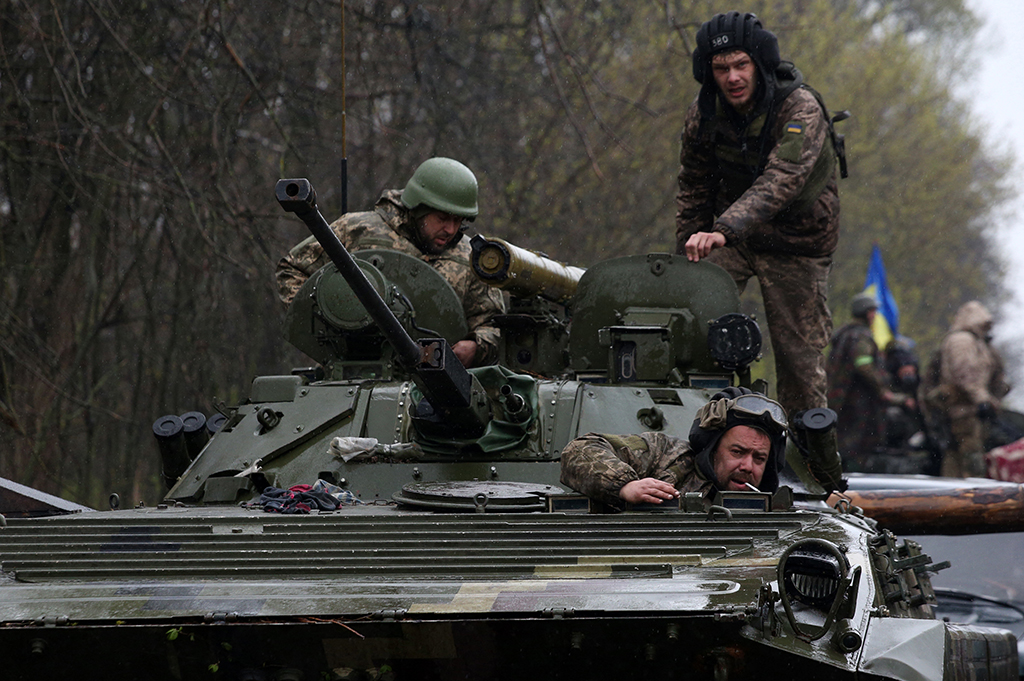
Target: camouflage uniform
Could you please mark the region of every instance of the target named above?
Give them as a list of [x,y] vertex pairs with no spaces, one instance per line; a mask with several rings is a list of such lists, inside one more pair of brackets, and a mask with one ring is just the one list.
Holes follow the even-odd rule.
[[687,441],[660,433],[649,432],[638,435],[602,435],[591,433],[571,441],[562,452],[561,465],[561,482],[581,493],[619,509],[625,505],[618,493],[625,484],[643,478],[655,478],[672,484],[681,492],[708,492],[714,485],[699,472],[695,462],[695,455]]
[[[770,149],[763,171],[739,180],[735,168],[745,162],[757,166],[758,156],[751,158],[749,148],[760,148],[760,133],[766,122],[767,103],[761,102],[741,129],[736,127],[737,114],[718,101],[714,117],[703,121],[698,101],[689,108],[682,137],[676,219],[677,253],[684,254],[687,238],[698,232],[718,231],[726,237],[726,247],[713,250],[706,259],[725,268],[742,292],[752,276],[760,283],[776,363],[778,399],[789,413],[826,406],[826,377],[823,352],[833,328],[826,300],[828,275],[838,239],[839,203],[831,144],[825,113],[812,93],[798,88],[775,105],[774,122],[766,133],[765,143]],[[823,189],[815,196],[807,195],[811,180]]]
[[838,330],[832,341],[832,347],[828,357],[828,406],[839,415],[837,434],[839,449],[847,471],[870,470],[870,458],[883,443],[884,412],[886,405],[883,396],[887,391],[888,380],[879,363],[879,353],[870,328],[865,321],[856,319]]
[[[504,302],[500,290],[487,285],[475,275],[470,266],[471,248],[463,238],[439,255],[424,254],[418,246],[418,231],[409,211],[401,202],[401,190],[388,190],[380,197],[373,211],[346,214],[330,225],[346,247],[353,252],[366,249],[389,249],[417,257],[433,266],[453,288],[461,300],[470,334],[468,338],[476,341],[478,346],[474,364],[478,366],[496,362],[500,331],[490,323],[494,316],[504,312]],[[329,259],[313,236],[296,245],[278,264],[276,275],[280,297],[287,305],[308,277],[328,263]]]
[[941,348],[940,391],[952,441],[942,461],[942,475],[952,477],[985,476],[986,472],[984,449],[985,426],[978,414],[978,406],[985,402],[998,409],[1002,397],[1010,390],[1005,380],[1002,359],[985,338],[993,320],[990,312],[978,301],[970,301],[959,309],[949,333],[944,339]]

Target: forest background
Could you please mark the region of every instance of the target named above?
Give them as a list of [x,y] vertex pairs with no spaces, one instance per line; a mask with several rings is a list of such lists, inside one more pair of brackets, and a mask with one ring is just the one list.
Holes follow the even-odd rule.
[[[703,21],[734,6],[718,0],[460,0],[449,2],[349,0],[344,8],[346,78],[342,79],[342,6],[325,0],[9,0],[0,30],[0,475],[99,508],[112,491],[131,501],[156,502],[163,491],[151,424],[160,415],[239,404],[256,374],[276,374],[310,363],[282,341],[283,308],[274,291],[275,262],[307,233],[272,197],[278,177],[309,177],[329,221],[341,211],[339,172],[344,127],[349,171],[348,208],[368,210],[382,189],[401,187],[419,161],[437,154],[457,158],[474,170],[480,182],[482,214],[472,228],[583,267],[613,255],[673,250],[675,181],[682,116],[697,90],[689,64],[696,30]],[[990,217],[1011,198],[1006,178],[1013,159],[989,147],[972,124],[970,103],[957,98],[951,85],[971,69],[970,46],[978,22],[961,0],[751,0],[744,5],[779,36],[783,57],[795,62],[833,110],[849,109],[854,117],[840,124],[850,160],[850,178],[841,181],[842,233],[829,294],[837,325],[848,320],[848,300],[862,288],[872,242],[881,246],[902,316],[901,331],[917,340],[923,359],[935,348],[960,304],[975,297],[996,305],[1005,289]],[[756,286],[743,303],[757,313]],[[771,378],[770,351],[759,371]]]

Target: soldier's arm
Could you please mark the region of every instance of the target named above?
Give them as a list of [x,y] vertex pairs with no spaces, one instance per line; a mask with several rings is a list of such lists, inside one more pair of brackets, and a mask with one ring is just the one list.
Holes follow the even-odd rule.
[[830,143],[825,115],[814,96],[808,92],[798,89],[781,104],[775,121],[776,143],[770,152],[765,170],[754,182],[751,187],[716,220],[714,229],[723,233],[730,244],[743,239],[752,226],[770,221],[800,195],[825,144]]
[[851,350],[851,360],[853,364],[854,372],[880,396],[884,396],[889,392],[887,376],[877,362],[877,351],[875,345],[865,332],[863,336],[859,337]]
[[1002,358],[994,349],[990,349],[993,367],[987,387],[989,393],[1000,399],[1010,392],[1012,386],[1007,382]]
[[279,297],[286,305],[290,304],[295,295],[308,278],[327,262],[328,258],[324,253],[323,249],[314,237],[309,237],[297,245],[284,257],[278,263],[275,274]]
[[561,454],[561,481],[580,493],[620,509],[624,504],[618,492],[627,484],[641,478],[632,464],[639,458],[633,453],[646,445],[638,436],[631,436],[634,447],[630,447],[627,441],[620,440],[619,448],[613,445],[606,436],[590,433],[574,440],[567,445]]
[[700,117],[695,103],[688,111],[681,141],[678,183],[676,222],[676,253],[681,254],[685,253],[685,244],[691,235],[711,229],[714,221],[714,199],[717,180],[713,158],[713,150],[711,145],[698,139]]
[[491,323],[494,317],[505,312],[504,298],[500,289],[489,286],[471,274],[472,279],[463,302],[464,311],[471,337],[477,344],[473,366],[481,366],[495,363],[498,358],[498,349],[500,338],[500,330]]
[[657,503],[655,499],[669,499],[679,496],[674,487],[678,475],[668,467],[675,461],[674,450],[666,445],[668,438],[651,433],[623,436],[590,433],[571,442],[562,452],[561,467],[561,481],[579,492],[620,509],[625,501],[632,503],[644,502]]
[[[298,244],[283,258],[279,261],[276,271],[276,275],[279,297],[286,305],[290,304],[295,295],[308,278],[331,261],[315,237],[310,236]],[[347,248],[352,249],[349,219],[353,214],[348,214],[331,223],[331,228]],[[363,229],[358,222],[354,228]]]

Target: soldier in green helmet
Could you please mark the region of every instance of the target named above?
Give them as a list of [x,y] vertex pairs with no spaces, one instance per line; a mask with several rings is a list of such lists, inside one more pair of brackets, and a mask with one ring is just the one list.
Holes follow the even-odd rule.
[[850,306],[852,320],[837,331],[833,337],[827,362],[828,384],[828,406],[838,414],[837,435],[845,470],[859,472],[883,472],[876,457],[884,442],[885,409],[889,404],[913,409],[916,405],[911,396],[893,392],[890,388],[890,378],[884,368],[880,353],[872,334],[871,326],[879,306],[873,295],[862,292],[852,298]]
[[[490,287],[474,275],[470,267],[470,247],[462,238],[468,221],[474,220],[478,214],[478,184],[470,168],[453,159],[438,157],[426,160],[417,168],[403,190],[385,190],[372,211],[345,214],[330,226],[349,250],[378,249],[396,250],[419,258],[433,266],[451,285],[462,301],[469,332],[468,337],[455,343],[452,349],[461,362],[468,367],[492,363],[496,360],[500,333],[492,323],[494,316],[505,311],[501,290]],[[288,305],[307,278],[328,263],[329,259],[315,238],[311,237],[296,245],[279,263],[276,274],[280,298]]]

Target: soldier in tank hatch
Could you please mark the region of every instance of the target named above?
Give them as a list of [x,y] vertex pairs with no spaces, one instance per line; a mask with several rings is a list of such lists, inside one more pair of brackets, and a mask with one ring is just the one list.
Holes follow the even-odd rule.
[[686,440],[655,432],[632,435],[588,434],[570,442],[561,453],[561,481],[591,498],[620,509],[627,503],[656,503],[677,498],[680,493],[693,492],[707,493],[714,489],[726,491],[745,491],[752,486],[761,491],[774,492],[778,487],[778,475],[785,462],[787,416],[779,403],[744,388],[728,388],[717,393],[697,413]]
[[[430,158],[418,167],[403,190],[387,190],[381,195],[372,211],[347,213],[330,225],[345,246],[352,252],[367,249],[387,249],[399,251],[419,258],[433,266],[451,285],[462,302],[469,331],[468,337],[455,343],[451,349],[466,367],[492,364],[497,358],[500,331],[492,323],[493,318],[504,311],[504,302],[500,291],[485,284],[470,269],[470,246],[462,239],[467,223],[478,215],[478,188],[475,176],[468,167],[451,158]],[[278,264],[276,276],[280,298],[288,304],[308,277],[328,263],[329,259],[315,238],[309,237],[293,248]]]

